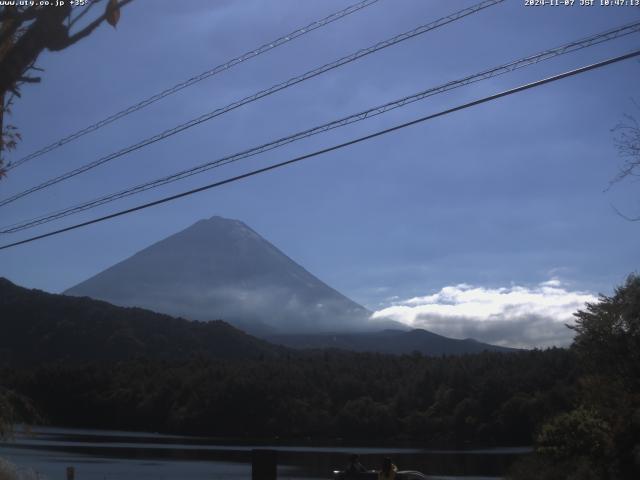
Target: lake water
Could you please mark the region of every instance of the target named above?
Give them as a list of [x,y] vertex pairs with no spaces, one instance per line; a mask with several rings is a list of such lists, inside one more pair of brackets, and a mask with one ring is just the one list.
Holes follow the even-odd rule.
[[285,480],[301,480],[330,479],[332,470],[342,468],[349,454],[358,452],[364,465],[372,469],[379,465],[383,456],[390,456],[400,470],[419,470],[435,479],[460,479],[471,480],[500,478],[516,458],[530,451],[526,448],[504,448],[473,450],[439,450],[416,448],[321,446],[296,446],[237,444],[220,443],[211,439],[142,433],[38,427],[28,431],[18,428],[13,439],[0,444],[0,456],[23,468],[31,469],[47,480],[64,480],[67,465],[76,469],[76,480],[180,480],[251,479],[251,450],[258,448],[276,449],[278,457],[278,478]]

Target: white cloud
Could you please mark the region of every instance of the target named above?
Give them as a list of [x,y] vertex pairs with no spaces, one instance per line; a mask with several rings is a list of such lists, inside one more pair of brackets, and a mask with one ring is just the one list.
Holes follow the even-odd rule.
[[438,292],[397,302],[373,313],[372,319],[392,319],[416,328],[423,328],[439,334],[456,338],[472,338],[494,344],[528,348],[532,347],[563,346],[571,342],[574,333],[564,325],[573,323],[573,313],[584,307],[586,302],[594,302],[598,299],[593,293],[568,290],[560,280],[554,278],[532,288],[517,286],[491,289],[464,284],[444,287]]

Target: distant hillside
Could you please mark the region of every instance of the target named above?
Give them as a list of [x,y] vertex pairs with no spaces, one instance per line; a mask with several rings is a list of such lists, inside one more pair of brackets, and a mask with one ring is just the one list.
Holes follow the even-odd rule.
[[415,329],[410,331],[388,330],[373,332],[342,334],[288,335],[275,335],[266,338],[271,342],[293,348],[301,349],[308,348],[335,348],[359,352],[373,352],[393,354],[405,354],[415,352],[432,356],[467,354],[480,353],[484,351],[505,352],[516,352],[516,349],[497,346],[479,342],[472,339],[459,340],[446,337],[421,329]]
[[184,359],[200,354],[212,358],[229,359],[277,356],[283,349],[250,336],[222,321],[199,322],[176,318],[142,309],[117,307],[102,301],[46,293],[38,290],[30,290],[17,286],[6,279],[0,277],[0,362],[14,364],[66,361],[72,362],[120,360],[138,357],[157,359]]
[[478,353],[485,351],[511,352],[516,350],[482,343],[470,339],[462,340],[448,338],[423,330],[402,331],[398,330],[352,333],[271,335],[264,341],[249,335],[220,320],[205,322],[181,319],[139,308],[121,307],[85,297],[80,298],[26,289],[0,277],[0,363],[29,364],[53,361],[83,362],[88,361],[112,361],[139,357],[171,360],[188,358],[197,355],[222,359],[240,359],[278,356],[286,351],[286,347],[298,349],[339,349],[360,352],[372,352],[394,354],[405,354],[416,352],[432,356]]
[[212,217],[147,247],[134,255],[66,291],[69,295],[90,297],[123,306],[136,306],[171,315],[197,320],[223,319],[250,333],[262,336],[267,334],[361,330],[368,327],[370,312],[327,285],[299,265],[241,221],[216,217]]

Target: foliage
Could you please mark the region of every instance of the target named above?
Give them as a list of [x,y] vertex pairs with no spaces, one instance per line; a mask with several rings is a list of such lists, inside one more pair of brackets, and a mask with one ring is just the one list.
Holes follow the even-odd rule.
[[560,348],[542,352],[490,353],[453,357],[399,356],[338,351],[291,352],[283,356],[229,360],[201,357],[183,361],[142,359],[100,364],[73,363],[45,364],[20,368],[7,367],[0,375],[5,385],[30,397],[51,423],[80,427],[141,430],[225,437],[343,439],[366,441],[408,440],[434,446],[503,445],[530,445],[536,425],[557,412],[570,409],[575,400],[571,385],[575,383],[577,372],[572,353]]
[[33,470],[29,469],[22,469],[15,465],[1,458],[0,459],[0,480],[35,480],[43,478]]
[[21,139],[21,134],[17,131],[17,127],[11,124],[4,125],[2,121],[6,115],[10,114],[13,102],[13,96],[11,96],[3,105],[0,101],[0,180],[6,175],[6,170],[4,164],[4,159],[3,152],[6,152],[14,150]]
[[22,395],[13,391],[0,387],[0,439],[10,437],[13,431],[13,425],[20,422],[38,422],[43,419],[34,407],[29,399]]
[[596,412],[583,408],[579,408],[570,412],[559,415],[543,426],[541,431],[536,440],[537,452],[543,455],[547,455],[555,459],[562,460],[583,456],[594,460],[606,458],[612,453],[611,434],[611,428],[606,421],[600,418]]
[[577,333],[573,347],[587,365],[590,373],[612,377],[622,382],[625,389],[636,392],[640,390],[640,276],[630,275],[626,281],[625,285],[617,288],[611,297],[601,296],[598,303],[588,304],[586,310],[577,312],[575,329]]
[[[534,461],[539,463],[541,471],[550,473],[548,478],[640,479],[640,276],[631,274],[622,287],[616,288],[613,296],[601,296],[598,303],[587,304],[586,309],[577,312],[575,329],[577,333],[572,348],[584,369],[579,382],[579,406],[572,411],[558,416],[543,426],[537,438],[537,456]],[[514,470],[513,478],[524,480],[529,478],[523,465]]]

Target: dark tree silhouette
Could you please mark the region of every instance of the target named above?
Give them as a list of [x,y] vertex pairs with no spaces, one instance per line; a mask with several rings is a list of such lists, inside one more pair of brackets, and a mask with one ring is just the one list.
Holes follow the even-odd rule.
[[120,9],[133,0],[97,0],[75,1],[67,0],[56,5],[55,1],[48,2],[50,5],[41,5],[37,2],[33,5],[24,6],[16,5],[0,7],[0,133],[0,178],[6,173],[3,168],[2,152],[14,148],[20,137],[14,125],[5,125],[6,116],[15,97],[21,97],[20,88],[24,83],[39,83],[41,78],[33,73],[42,71],[35,66],[36,60],[44,50],[59,51],[67,48],[90,35],[94,31],[105,21],[115,27],[120,17]]
[[577,333],[573,345],[583,362],[595,373],[620,380],[629,391],[640,391],[640,276],[630,275],[623,286],[616,288],[613,297],[601,296],[599,303],[587,304],[586,310],[581,310],[576,313],[576,324],[573,328]]
[[567,478],[578,480],[634,480],[640,478],[640,276],[630,275],[623,286],[616,288],[612,296],[600,296],[599,302],[587,304],[586,309],[576,312],[575,338],[571,349],[583,370],[579,385],[576,409],[556,416],[543,425],[536,439],[537,456],[527,459],[518,466],[510,478],[521,480],[541,480]]

